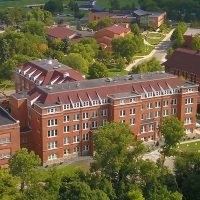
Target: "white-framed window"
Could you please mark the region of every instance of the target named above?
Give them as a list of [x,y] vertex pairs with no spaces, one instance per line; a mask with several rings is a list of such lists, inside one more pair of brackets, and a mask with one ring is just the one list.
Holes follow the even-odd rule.
[[192,98],[187,98],[189,99],[185,99],[185,103],[186,105],[189,104],[193,104],[194,103],[194,99]]
[[80,127],[79,128],[79,124],[74,124],[74,131],[79,131]]
[[57,129],[52,129],[54,130],[48,130],[48,135],[47,133],[48,137],[56,137],[57,135]]
[[90,140],[89,133],[85,134],[83,134],[83,141],[89,141]]
[[57,153],[53,153],[53,154],[48,155],[48,160],[54,160],[58,158],[58,154]]
[[48,109],[47,110],[48,115],[49,114],[56,113],[57,112],[57,108],[50,108]]
[[108,102],[107,99],[102,99],[102,104],[106,104]]
[[58,142],[56,141],[50,141],[52,142],[48,142],[48,150],[57,149],[58,146]]
[[10,153],[0,153],[0,160],[9,159],[10,159],[11,156]]
[[80,108],[80,102],[77,102],[73,104],[74,106],[74,108]]
[[188,94],[189,92],[193,92],[193,88],[188,88],[187,90]]
[[102,112],[102,116],[107,116],[107,109],[103,109]]
[[144,114],[141,114],[141,120],[144,120]]
[[124,99],[120,99],[120,104],[125,104],[126,102],[126,100]]
[[57,119],[52,119],[48,120],[47,126],[49,127],[52,126],[56,126],[57,124]]
[[84,101],[83,103],[83,107],[85,107],[89,106],[89,101]]
[[70,138],[69,137],[65,137],[63,140],[63,144],[65,145],[69,145],[70,143]]
[[173,105],[177,105],[177,99],[172,99],[171,104]]
[[98,117],[98,111],[93,111],[92,114],[92,118],[94,118]]
[[168,100],[164,100],[163,103],[164,108],[165,107],[168,106]]
[[156,108],[160,108],[161,107],[161,103],[162,102],[159,101],[155,102],[155,106]]
[[152,113],[151,112],[147,112],[146,120],[147,119],[151,119],[152,117]]
[[184,124],[192,124],[192,118],[185,118]]
[[92,127],[93,129],[98,127],[98,122],[96,121],[92,121]]
[[70,155],[70,149],[64,149],[64,156],[66,156]]
[[152,109],[153,105],[150,101],[148,104],[147,102],[147,107],[148,109]]
[[177,109],[176,108],[172,108],[172,113],[171,111],[172,115],[176,115],[177,113]]
[[70,104],[67,104],[63,105],[63,110],[69,110],[70,108]]
[[102,121],[102,126],[105,126],[107,122],[106,118],[105,120],[104,118]]
[[83,119],[88,119],[89,118],[89,114],[86,112],[85,112],[81,115],[83,115]]
[[74,121],[78,121],[80,118],[80,114],[74,114]]
[[122,121],[121,119],[121,123],[124,123],[127,122],[123,119]]
[[162,91],[156,91],[156,96],[161,96],[162,95]]
[[120,117],[124,117],[125,115],[125,110],[120,110]]
[[73,138],[73,143],[79,143],[80,142],[80,138],[79,135],[75,135]]
[[3,144],[7,144],[11,142],[11,138],[9,137],[5,137],[7,138],[0,138],[0,145]]
[[92,105],[99,105],[99,100],[93,100],[92,103]]
[[149,98],[154,96],[154,93],[153,92],[149,92],[148,95]]
[[149,136],[149,140],[151,141],[154,141],[154,136]]
[[65,133],[69,133],[70,131],[70,126],[64,126],[63,131]]
[[135,108],[131,108],[130,111],[130,115],[135,115],[136,113],[136,109]]
[[143,103],[141,109],[141,110],[145,109],[145,105]]
[[80,147],[74,147],[74,153],[78,153],[80,151]]
[[144,126],[141,126],[141,133],[143,133],[147,132],[147,130],[146,125],[142,125]]
[[185,114],[191,114],[193,112],[193,108],[192,107],[188,107],[186,108],[185,109]]
[[130,98],[130,103],[132,103],[136,101],[136,98]]
[[159,110],[155,112],[155,117],[157,117],[155,118],[160,117],[161,113],[161,111]]
[[84,122],[83,125],[83,130],[85,130],[89,128],[89,126],[88,122]]
[[190,128],[186,128],[185,131],[186,134],[192,133],[194,131]]
[[130,121],[130,125],[135,125],[135,118],[131,118]]
[[89,145],[84,145],[83,147],[83,151],[89,151]]
[[163,110],[163,116],[168,116],[168,110]]
[[65,115],[63,121],[65,122],[69,122],[70,120],[70,116],[68,114],[66,117]]
[[154,126],[155,125],[151,124],[149,126],[149,132],[150,132],[154,131]]

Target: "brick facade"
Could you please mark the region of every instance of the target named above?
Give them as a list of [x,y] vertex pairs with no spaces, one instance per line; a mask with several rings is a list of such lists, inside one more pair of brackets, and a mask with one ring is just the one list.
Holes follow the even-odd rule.
[[[186,83],[175,76],[163,73],[150,73],[150,74],[119,77],[112,79],[103,79],[72,82],[69,84],[55,85],[51,88],[41,87],[37,87],[35,92],[27,94],[15,94],[11,96],[11,108],[12,114],[16,119],[20,120],[24,129],[21,133],[21,146],[35,151],[41,158],[45,166],[55,162],[62,162],[66,159],[72,158],[78,155],[91,155],[93,151],[92,140],[92,135],[99,126],[103,126],[106,122],[110,122],[114,121],[126,123],[130,125],[132,132],[136,135],[138,140],[142,140],[146,142],[152,141],[156,141],[160,135],[157,128],[160,122],[167,116],[177,116],[184,124],[187,133],[192,132],[195,127],[196,121],[197,90],[198,86],[191,83]],[[20,112],[16,109],[21,109]],[[23,119],[26,118],[26,123]]]

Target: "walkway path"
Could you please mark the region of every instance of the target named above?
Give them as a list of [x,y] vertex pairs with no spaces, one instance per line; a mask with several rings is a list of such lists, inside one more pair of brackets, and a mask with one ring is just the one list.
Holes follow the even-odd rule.
[[174,30],[174,29],[170,31],[166,36],[160,43],[161,44],[156,45],[154,50],[148,55],[143,57],[144,58],[140,58],[135,60],[127,66],[125,70],[128,71],[130,71],[131,70],[133,66],[137,65],[152,58],[153,57],[154,57],[161,63],[165,61],[165,57],[167,53],[167,51],[172,45],[173,44],[171,40],[170,42],[170,38]]

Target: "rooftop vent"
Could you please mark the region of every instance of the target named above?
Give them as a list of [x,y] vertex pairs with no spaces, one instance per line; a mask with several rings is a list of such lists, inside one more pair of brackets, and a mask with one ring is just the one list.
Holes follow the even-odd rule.
[[106,78],[106,80],[104,81],[108,82],[112,82],[112,78]]
[[66,71],[63,75],[64,78],[69,77],[69,73],[67,72]]
[[80,82],[76,83],[76,87],[80,87],[80,83],[78,83]]
[[53,63],[51,59],[50,61],[49,59],[48,64],[52,65]]
[[54,88],[52,86],[48,86],[47,84],[46,89],[51,90]]
[[60,67],[54,66],[53,69],[58,69]]

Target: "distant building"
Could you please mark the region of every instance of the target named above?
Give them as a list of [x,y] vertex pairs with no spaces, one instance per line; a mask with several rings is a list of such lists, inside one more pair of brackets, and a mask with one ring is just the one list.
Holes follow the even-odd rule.
[[147,27],[158,28],[165,22],[166,18],[166,12],[153,12],[145,11],[140,9],[133,11],[134,16],[136,16],[137,22],[138,23],[140,27],[145,27],[143,28]]
[[55,26],[57,27],[52,27],[48,28],[47,33],[47,35],[50,40],[57,39],[63,39],[65,38],[72,39],[77,36],[77,35],[76,31],[73,30],[68,27],[70,26],[63,24],[65,25]]
[[176,49],[170,58],[165,62],[163,64],[165,67],[165,71],[176,75],[181,76],[190,81],[196,83],[200,84],[200,52],[188,49],[183,48],[179,48],[177,49]]
[[186,47],[192,49],[192,42],[194,37],[196,36],[200,36],[200,29],[194,28],[188,28],[184,34],[185,44]]
[[10,159],[11,155],[15,153],[16,151],[20,149],[20,130],[19,121],[17,121],[5,110],[1,107],[0,108],[0,168],[7,168],[8,166],[8,160]]
[[98,127],[104,126],[108,122],[118,122],[127,123],[132,131],[132,133],[136,135],[137,139],[147,142],[156,142],[161,135],[158,130],[158,126],[166,116],[175,116],[184,123],[185,133],[192,133],[196,126],[196,109],[197,103],[198,85],[180,79],[176,76],[161,72],[154,72],[141,75],[137,74],[112,78],[105,78],[73,82],[48,86],[39,86],[27,94],[23,92],[11,95],[11,110],[12,116],[19,120],[21,125],[21,145],[33,151],[40,156],[44,165],[48,165],[53,163],[57,163],[80,156],[89,155],[93,155],[93,148],[92,137]]
[[77,81],[84,80],[84,75],[65,65],[60,63],[56,60],[52,59],[45,59],[41,60],[38,60],[30,61],[17,68],[16,73],[15,85],[16,89],[17,92],[25,90],[30,90],[36,87],[36,86],[47,85],[59,84],[73,81]]
[[79,4],[79,9],[82,10],[90,10],[94,9],[96,2],[95,0],[88,0],[90,1],[86,1],[84,2]]
[[119,37],[123,37],[129,33],[131,32],[130,28],[127,28],[123,26],[117,25],[112,25],[114,26],[107,27],[100,30],[95,33],[95,38],[102,48],[104,48],[110,51],[112,50],[112,40]]

